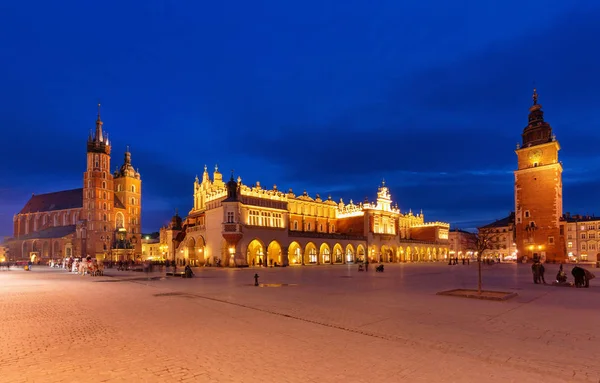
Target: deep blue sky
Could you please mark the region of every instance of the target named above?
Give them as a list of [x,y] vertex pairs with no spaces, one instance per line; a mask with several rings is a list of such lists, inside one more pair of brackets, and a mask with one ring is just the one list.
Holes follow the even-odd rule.
[[113,143],[113,167],[121,164],[125,146],[130,144],[133,163],[143,176],[143,231],[157,230],[177,209],[186,213],[191,208],[193,180],[206,163],[211,170],[217,162],[226,178],[232,168],[246,183],[277,184],[279,188],[349,200],[374,199],[378,184],[384,177],[401,209],[424,210],[427,220],[444,220],[464,229],[505,216],[513,207],[513,174],[516,164],[514,149],[527,120],[534,80],[549,122],[563,147],[565,212],[600,213],[598,197],[600,161],[599,72],[600,4],[596,1],[386,1],[173,1],[29,1],[1,2],[0,7],[1,138],[0,163],[0,235],[11,235],[12,217],[34,193],[81,187],[85,161],[85,140],[94,123],[98,99],[103,105],[102,116]]

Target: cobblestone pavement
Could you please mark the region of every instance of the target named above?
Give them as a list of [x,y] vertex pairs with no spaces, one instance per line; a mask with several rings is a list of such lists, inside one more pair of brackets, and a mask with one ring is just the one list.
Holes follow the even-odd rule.
[[[596,329],[600,320],[600,287],[580,289],[533,285],[527,264],[484,266],[484,288],[518,292],[520,296],[504,303],[434,295],[441,290],[474,286],[477,266],[427,264],[387,265],[385,273],[360,273],[352,266],[255,269],[197,269],[195,279],[165,278],[159,273],[145,274],[107,270],[104,277],[77,276],[58,269],[36,267],[30,273],[22,270],[0,271],[0,382],[11,382],[449,382],[600,382],[600,369],[595,359],[600,345]],[[255,272],[266,287],[252,287]],[[547,266],[547,281],[556,273],[552,264]]]

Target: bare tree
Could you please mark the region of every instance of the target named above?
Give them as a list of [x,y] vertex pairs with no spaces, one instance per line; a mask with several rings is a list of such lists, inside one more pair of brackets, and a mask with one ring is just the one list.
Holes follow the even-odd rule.
[[491,249],[494,240],[498,238],[499,234],[494,232],[493,229],[486,229],[480,228],[475,236],[471,241],[469,245],[470,250],[474,251],[477,257],[478,267],[478,294],[481,294],[482,290],[482,257],[485,251]]

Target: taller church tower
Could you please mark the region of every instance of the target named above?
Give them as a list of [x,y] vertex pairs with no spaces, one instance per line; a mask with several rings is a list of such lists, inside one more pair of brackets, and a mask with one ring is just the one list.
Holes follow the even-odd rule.
[[87,144],[87,166],[83,177],[84,181],[83,194],[83,213],[81,218],[86,222],[84,234],[82,235],[83,243],[83,256],[89,255],[93,257],[106,253],[110,250],[112,227],[111,221],[115,218],[111,215],[113,198],[113,177],[110,171],[110,159],[111,148],[107,134],[102,129],[103,123],[100,116],[100,104],[98,104],[98,112],[94,134],[90,133]]
[[522,145],[517,145],[518,169],[514,172],[515,178],[515,187],[516,237],[519,261],[525,256],[529,260],[536,256],[550,261],[564,261],[565,254],[564,234],[560,225],[560,219],[562,215],[562,165],[558,159],[559,144],[552,132],[551,126],[544,120],[542,107],[538,102],[538,94],[534,88],[533,99],[533,104],[530,108],[529,121],[522,134]]

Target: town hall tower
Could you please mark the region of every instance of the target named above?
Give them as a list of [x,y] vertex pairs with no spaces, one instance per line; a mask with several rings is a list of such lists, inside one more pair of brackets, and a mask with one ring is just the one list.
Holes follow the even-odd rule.
[[562,165],[558,159],[559,144],[552,132],[550,124],[544,121],[542,107],[538,102],[538,94],[534,88],[533,99],[533,104],[530,108],[528,125],[524,129],[522,135],[522,145],[517,145],[518,166],[515,172],[515,212],[516,242],[519,260],[526,256],[528,260],[537,257],[551,261],[564,261],[565,254],[564,234],[560,225],[560,221],[562,214]]

